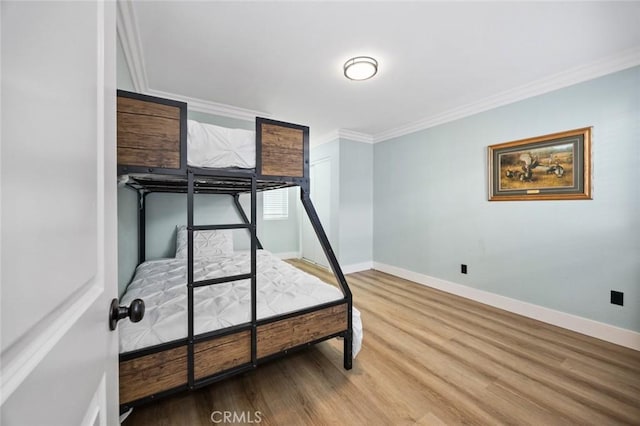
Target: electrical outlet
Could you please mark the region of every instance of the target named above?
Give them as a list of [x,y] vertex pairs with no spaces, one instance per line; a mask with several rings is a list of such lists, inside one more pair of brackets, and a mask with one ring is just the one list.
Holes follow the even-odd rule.
[[610,303],[613,304],[623,306],[623,299],[624,293],[622,292],[612,290],[611,292]]
[[463,274],[467,274],[467,265],[465,264],[461,264],[461,273]]

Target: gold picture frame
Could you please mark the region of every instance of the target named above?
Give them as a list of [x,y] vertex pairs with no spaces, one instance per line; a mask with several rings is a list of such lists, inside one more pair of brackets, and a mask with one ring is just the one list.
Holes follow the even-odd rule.
[[567,200],[591,200],[591,127],[572,130],[488,146],[489,174],[489,201]]

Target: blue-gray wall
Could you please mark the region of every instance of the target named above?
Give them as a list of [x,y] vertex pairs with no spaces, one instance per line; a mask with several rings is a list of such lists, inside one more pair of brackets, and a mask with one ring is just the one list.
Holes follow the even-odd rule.
[[137,193],[132,189],[120,187],[117,194],[118,210],[118,281],[119,295],[121,296],[131,279],[136,266],[137,266],[138,254],[137,234],[138,230],[137,203]]
[[188,119],[194,120],[199,122],[211,124],[223,127],[234,128],[248,130],[255,130],[255,122],[253,121],[244,120],[227,117],[213,115],[200,112],[196,111],[188,111]]
[[340,234],[339,238],[340,256],[340,262],[345,266],[371,262],[373,258],[373,144],[352,141],[340,138],[340,177],[339,181],[340,191],[339,195],[340,203]]
[[[289,193],[289,215],[287,219],[279,220],[263,220],[262,215],[262,193],[258,193],[258,219],[257,224],[258,236],[265,249],[273,253],[282,255],[298,257],[300,252],[300,235],[301,207],[299,188],[293,187],[288,189]],[[248,212],[248,206],[246,211]]]
[[[640,112],[640,67],[631,69],[374,145],[374,261],[383,263],[628,329],[640,331]],[[487,202],[487,146],[493,144],[593,125],[593,201],[563,201]],[[611,289],[625,292],[625,307],[611,305],[609,299]],[[468,276],[459,273],[462,262],[469,266]]]
[[310,153],[310,163],[323,160],[331,160],[330,213],[330,229],[326,230],[333,249],[343,267],[372,261],[373,251],[373,145],[349,140],[343,138],[339,138],[333,141],[311,148]]
[[[336,140],[317,146],[310,148],[310,163],[327,160],[331,162],[330,201],[330,216],[328,230],[326,224],[322,224],[325,228],[325,232],[338,259],[340,258],[340,248],[339,244],[340,234],[340,142],[337,138]],[[311,201],[317,204],[313,198],[313,194],[311,194]]]
[[[138,257],[137,232],[137,197],[136,192],[125,187],[119,187],[117,192],[118,212],[118,280],[119,296],[121,296],[132,277],[136,266]],[[134,91],[134,87],[130,73],[128,68],[120,39],[118,35],[117,42],[117,53],[116,57],[117,73],[117,88],[123,90]]]
[[[173,258],[175,254],[176,235],[175,230],[177,225],[186,225],[187,219],[186,209],[187,203],[186,194],[174,194],[154,193],[147,196],[146,202],[147,212],[146,218],[147,222],[146,231],[146,254],[147,260],[162,258]],[[241,221],[234,208],[231,197],[227,195],[199,195],[194,198],[194,225],[232,223],[240,223]],[[248,248],[248,241],[245,230],[234,231],[234,249],[242,250]]]
[[[372,260],[640,332],[640,190],[636,189],[640,178],[640,68],[634,68],[372,146],[342,139],[311,149],[311,161],[326,157],[332,159],[331,226],[327,233],[342,265]],[[487,202],[487,145],[587,126],[593,126],[593,201]],[[119,189],[119,277],[121,289],[129,282],[137,256],[135,192]],[[174,226],[185,221],[183,213],[159,214],[183,204],[182,200],[157,197],[151,210],[150,226],[160,232],[150,232],[150,255],[173,256]],[[264,245],[275,252],[298,252],[300,208],[296,208],[298,197],[294,190],[290,193],[291,221],[275,221],[267,226],[258,225]],[[254,123],[190,112],[193,119],[231,127],[252,128]],[[132,83],[119,45],[118,58],[118,88],[133,90]],[[625,292],[625,307],[610,305],[609,292],[613,289]],[[205,210],[227,209],[215,201],[206,201]],[[469,265],[469,275],[458,273],[461,262]]]
[[[146,260],[175,257],[175,226],[186,224],[186,196],[182,194],[173,194],[153,193],[146,197]],[[119,290],[121,294],[131,279],[138,260],[137,231],[137,197],[136,192],[127,188],[120,188],[118,195]],[[262,217],[262,192],[257,195],[257,222],[258,237],[265,249],[277,254],[296,255],[299,251],[299,214],[296,204],[299,197],[297,188],[289,188],[289,218],[285,220],[272,220],[264,221]],[[229,195],[200,195],[195,198],[194,220],[196,224],[242,223]],[[248,250],[250,245],[247,230],[234,231],[234,250]],[[246,214],[250,215],[250,196],[244,193],[240,198]]]
[[[166,194],[158,193],[147,196],[146,205],[147,209],[146,248],[147,259],[167,258],[175,256],[175,231],[176,225],[186,225],[186,194]],[[257,215],[258,237],[266,250],[276,253],[298,253],[299,236],[297,223],[298,219],[295,205],[296,189],[290,189],[289,220],[274,220],[264,221],[261,214]],[[194,202],[194,220],[196,225],[207,224],[242,223],[233,204],[231,196],[225,195],[197,195]],[[247,230],[236,230],[234,234],[234,250],[248,250],[250,246]],[[249,194],[242,194],[240,200],[246,214],[250,215],[250,198]],[[258,192],[257,203],[257,211],[262,212],[262,194]]]
[[117,52],[116,59],[116,63],[117,88],[120,89],[130,91],[135,91],[133,82],[127,65],[125,56],[121,41],[119,35],[117,38],[116,50]]

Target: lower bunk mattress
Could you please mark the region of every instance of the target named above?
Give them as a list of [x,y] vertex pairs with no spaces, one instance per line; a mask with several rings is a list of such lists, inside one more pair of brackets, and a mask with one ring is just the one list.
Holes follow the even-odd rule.
[[[137,268],[134,278],[121,299],[121,305],[128,305],[138,297],[145,302],[146,311],[143,319],[137,323],[126,321],[120,322],[120,352],[124,353],[180,339],[187,337],[187,259],[163,259],[144,262]],[[311,307],[343,298],[343,294],[338,288],[323,282],[319,279],[296,268],[264,250],[257,250],[257,319],[262,319]],[[249,322],[251,318],[251,280],[242,280],[229,283],[216,284],[194,289],[194,323],[195,335]],[[199,257],[194,260],[194,281],[250,273],[250,252],[240,251],[211,257]],[[353,357],[360,351],[363,332],[359,310],[352,308],[353,342]]]

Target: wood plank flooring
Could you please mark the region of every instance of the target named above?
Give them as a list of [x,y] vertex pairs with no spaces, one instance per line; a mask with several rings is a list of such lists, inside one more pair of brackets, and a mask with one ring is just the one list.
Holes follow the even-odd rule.
[[[618,346],[435,290],[376,271],[366,271],[347,276],[354,298],[354,305],[361,311],[364,328],[364,343],[351,371],[342,369],[342,342],[335,339],[262,366],[255,370],[197,391],[178,395],[136,409],[123,425],[213,425],[211,415],[215,411],[214,420],[223,420],[224,412],[236,413],[236,419],[255,424],[259,417],[263,425],[344,424],[365,425],[416,424],[420,425],[473,424],[561,425],[566,424],[595,425],[640,424],[640,352]],[[325,270],[300,261],[292,261],[296,266],[333,283],[333,276]]]

